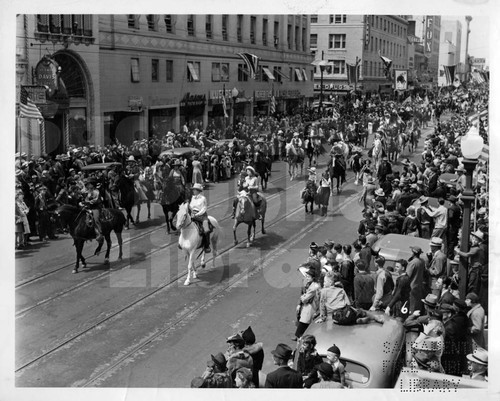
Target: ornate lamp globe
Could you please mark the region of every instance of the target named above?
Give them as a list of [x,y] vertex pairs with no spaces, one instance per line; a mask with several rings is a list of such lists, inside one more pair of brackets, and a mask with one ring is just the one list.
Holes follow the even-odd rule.
[[234,87],[231,92],[232,97],[235,98],[238,96],[239,92],[237,89],[237,88]]
[[478,159],[481,153],[484,146],[484,142],[482,138],[479,134],[479,131],[476,125],[473,125],[469,130],[465,136],[461,140],[461,150],[464,158],[469,159]]

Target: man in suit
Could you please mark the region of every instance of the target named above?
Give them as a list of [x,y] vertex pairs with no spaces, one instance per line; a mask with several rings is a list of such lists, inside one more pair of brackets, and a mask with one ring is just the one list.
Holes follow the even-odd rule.
[[412,256],[409,260],[407,265],[406,272],[410,280],[410,299],[409,312],[411,315],[414,311],[422,309],[422,299],[426,294],[426,290],[424,284],[425,263],[424,259],[419,256],[422,254],[422,249],[417,246],[411,246]]
[[441,282],[440,278],[444,278],[446,276],[447,262],[447,258],[445,253],[441,249],[443,242],[442,238],[436,237],[432,237],[430,243],[431,251],[428,255],[429,264],[427,270],[430,276],[430,287],[432,294],[433,294],[439,297],[441,294]]
[[302,376],[300,373],[288,366],[288,362],[292,354],[292,349],[286,344],[281,343],[277,345],[275,350],[271,351],[273,356],[274,364],[278,366],[276,370],[268,374],[266,379],[265,386],[267,388],[303,388],[303,381]]

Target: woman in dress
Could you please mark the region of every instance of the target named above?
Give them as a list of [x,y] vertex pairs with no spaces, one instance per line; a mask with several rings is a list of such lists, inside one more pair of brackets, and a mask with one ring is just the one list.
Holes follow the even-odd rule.
[[192,167],[193,167],[192,180],[193,185],[195,184],[199,184],[203,185],[204,181],[203,179],[202,166],[201,161],[200,163],[198,154],[193,156]]
[[324,171],[322,175],[319,185],[317,198],[316,203],[320,208],[320,212],[321,216],[325,216],[327,214],[327,210],[329,202],[330,194],[331,179],[330,179],[328,171]]
[[25,247],[27,243],[27,238],[31,232],[29,226],[27,215],[29,211],[28,207],[24,201],[24,195],[22,190],[17,190],[15,197],[15,225],[16,245],[16,249],[20,249]]

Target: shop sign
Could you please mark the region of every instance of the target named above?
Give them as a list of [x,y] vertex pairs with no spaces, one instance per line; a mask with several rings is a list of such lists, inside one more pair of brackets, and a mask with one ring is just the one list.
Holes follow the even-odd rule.
[[370,29],[371,31],[369,20],[367,16],[365,16],[365,30],[364,39],[365,49],[367,49],[370,42]]
[[289,98],[297,98],[302,96],[300,90],[280,90],[277,95],[278,97]]
[[37,85],[46,87],[49,97],[53,95],[58,88],[58,76],[60,72],[60,68],[57,62],[48,56],[44,56],[38,63],[35,68],[35,80]]
[[256,100],[263,99],[267,99],[271,97],[272,95],[272,91],[270,90],[265,91],[265,90],[263,91],[255,91],[255,98]]
[[141,110],[143,106],[143,100],[142,96],[138,96],[132,95],[133,96],[129,96],[128,103],[129,108],[132,110]]
[[474,64],[485,64],[485,58],[471,58],[471,63]]
[[192,107],[201,106],[205,105],[206,101],[206,96],[203,94],[195,94],[191,95],[190,93],[186,93],[180,103],[180,107]]
[[[354,89],[354,85],[342,84],[323,84],[323,90],[334,90],[345,91],[349,91]],[[321,90],[321,85],[319,84],[314,84],[314,90]]]
[[38,105],[41,104],[46,104],[47,100],[46,95],[46,88],[43,86],[31,85],[27,85],[29,86],[23,86],[26,90],[28,94],[28,96],[33,102],[34,103]]
[[174,98],[169,98],[157,96],[149,96],[149,105],[152,106],[157,106],[172,105],[176,105],[176,99]]

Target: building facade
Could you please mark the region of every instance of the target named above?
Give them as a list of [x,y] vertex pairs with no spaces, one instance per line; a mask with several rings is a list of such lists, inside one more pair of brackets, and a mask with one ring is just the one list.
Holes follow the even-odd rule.
[[[369,93],[393,91],[393,80],[389,80],[384,73],[384,65],[380,55],[390,59],[394,70],[408,70],[408,53],[407,38],[408,22],[405,16],[373,15],[311,15],[311,50],[315,57],[316,67],[314,77],[316,98],[321,91],[321,81],[323,81],[323,93],[332,97],[340,95],[345,95],[353,90],[356,83],[349,85],[346,66],[359,64],[359,77],[357,81],[357,89]],[[323,78],[320,77],[323,69]]]
[[[118,142],[128,145],[134,140],[181,130],[184,125],[203,129],[221,127],[243,120],[250,121],[256,116],[269,113],[271,106],[278,111],[292,110],[312,96],[313,65],[309,47],[310,28],[308,16],[303,15],[102,15],[86,16],[22,15],[18,17],[18,45],[19,85],[40,85],[44,80],[28,74],[43,59],[54,66],[59,98],[66,87],[66,97],[60,101],[53,116],[41,107],[45,118],[41,125],[34,120],[20,122],[20,147],[34,154],[62,152],[69,146],[102,145]],[[254,80],[239,53],[249,53],[258,57],[259,65]],[[21,76],[22,67],[26,73]]]

